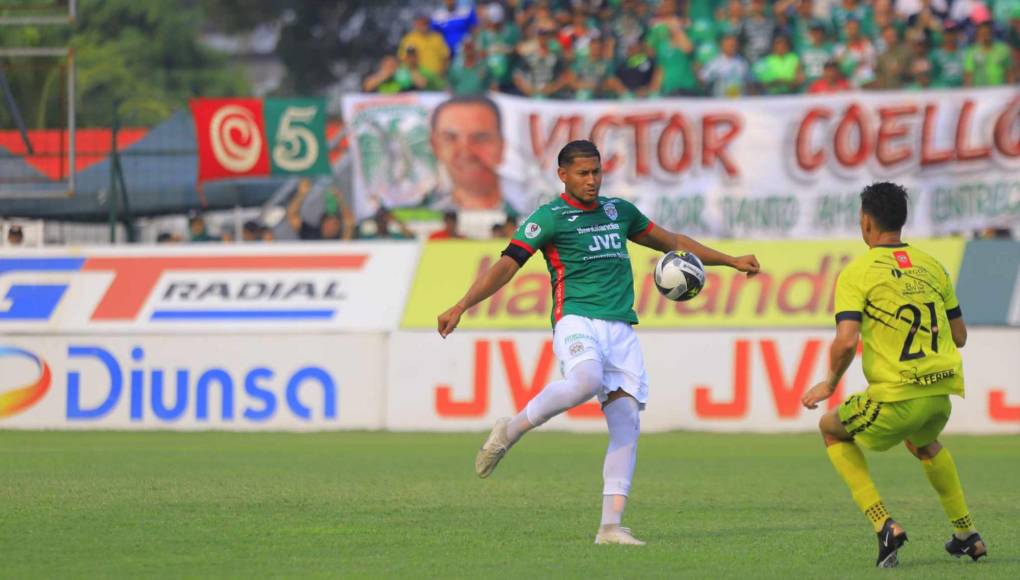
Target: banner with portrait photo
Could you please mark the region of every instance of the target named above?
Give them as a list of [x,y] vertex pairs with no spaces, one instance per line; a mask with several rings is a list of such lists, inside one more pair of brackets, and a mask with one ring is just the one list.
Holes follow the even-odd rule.
[[657,223],[670,229],[710,237],[797,238],[858,237],[859,190],[871,182],[889,180],[904,184],[911,193],[910,237],[938,236],[991,227],[1016,227],[1020,217],[1020,88],[1005,88],[855,93],[833,95],[719,99],[655,99],[640,101],[569,101],[528,99],[501,95],[452,98],[446,94],[350,95],[343,102],[344,115],[354,134],[356,162],[355,210],[364,218],[382,203],[388,207],[423,206],[438,209],[506,209],[523,215],[563,191],[555,171],[558,150],[572,139],[592,139],[601,149],[604,174],[602,195],[628,198]]

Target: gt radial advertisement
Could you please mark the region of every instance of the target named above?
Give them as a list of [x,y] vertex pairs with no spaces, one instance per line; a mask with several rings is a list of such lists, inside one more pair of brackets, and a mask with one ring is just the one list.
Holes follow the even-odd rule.
[[76,337],[0,337],[0,429],[74,429],[291,430],[376,429],[382,427],[384,335],[353,335],[274,336]]
[[245,327],[298,332],[313,330],[388,330],[397,326],[418,254],[417,243],[367,243],[237,246],[129,247],[0,252],[0,332],[39,333],[128,331],[135,332],[231,332]]
[[[650,383],[649,403],[641,418],[643,431],[689,430],[731,432],[806,432],[815,430],[823,410],[833,408],[848,394],[865,389],[859,356],[850,367],[835,397],[815,411],[804,410],[798,401],[805,391],[826,376],[832,331],[739,331],[670,332],[639,330]],[[397,332],[390,340],[386,428],[393,430],[488,430],[497,418],[515,414],[549,382],[561,376],[552,348],[553,333],[531,332],[487,332],[459,330],[444,340],[433,332]],[[963,351],[966,399],[953,397],[953,414],[947,430],[960,433],[1020,433],[1020,330],[975,329]],[[597,404],[593,400],[550,421],[549,428],[576,431],[604,431],[604,419]]]

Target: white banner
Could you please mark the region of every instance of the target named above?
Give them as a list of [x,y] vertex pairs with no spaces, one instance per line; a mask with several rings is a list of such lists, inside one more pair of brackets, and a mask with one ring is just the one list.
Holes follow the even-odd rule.
[[162,334],[180,332],[225,333],[252,330],[279,332],[338,331],[382,331],[397,328],[421,248],[414,242],[349,242],[255,245],[134,246],[0,251],[0,334],[18,333],[49,334],[119,332]]
[[[642,418],[643,431],[691,430],[729,432],[808,432],[816,429],[822,410],[807,411],[798,404],[802,392],[826,376],[832,331],[675,332],[639,331],[650,381],[650,399]],[[391,336],[388,359],[386,428],[393,430],[487,430],[498,417],[515,414],[548,382],[560,377],[548,332],[491,332],[459,331],[444,340],[427,332],[397,332]],[[951,433],[1020,433],[1020,330],[974,329],[963,351],[967,398],[953,398],[953,415],[947,429]],[[548,428],[575,431],[600,431],[605,429],[601,413],[593,401],[549,422]],[[859,358],[849,368],[841,395],[865,389]],[[841,401],[833,396],[829,409]]]
[[526,99],[493,94],[492,101],[448,97],[440,94],[355,95],[344,98],[344,115],[355,133],[357,213],[366,217],[382,201],[385,205],[498,210],[511,209],[524,214],[563,190],[556,174],[556,154],[570,139],[592,139],[601,149],[605,178],[602,194],[630,198],[657,223],[670,229],[717,237],[820,238],[857,237],[860,188],[875,181],[894,180],[906,186],[912,195],[908,236],[937,236],[985,227],[1017,225],[1020,218],[1020,88],[1008,87],[987,89],[849,93],[839,95],[724,99],[670,99],[581,102]]
[[307,430],[378,429],[383,427],[385,334],[364,334],[360,335],[259,336],[231,335],[154,337],[150,336],[0,337],[0,429],[56,429]]

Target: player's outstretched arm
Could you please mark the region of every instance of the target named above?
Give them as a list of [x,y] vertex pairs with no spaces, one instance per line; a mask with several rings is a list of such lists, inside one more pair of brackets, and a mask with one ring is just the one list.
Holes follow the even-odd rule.
[[860,322],[855,320],[840,320],[837,325],[837,334],[830,347],[830,369],[826,379],[816,384],[803,395],[801,401],[804,406],[809,409],[815,409],[819,403],[832,396],[841,378],[853,360],[859,340]]
[[685,235],[671,232],[654,225],[646,234],[635,239],[636,243],[665,252],[676,250],[681,250],[689,252],[697,256],[704,264],[709,266],[718,265],[731,267],[752,276],[761,270],[757,260],[754,254],[734,257],[706,246]]
[[502,256],[494,265],[475,281],[462,299],[438,316],[438,332],[444,338],[454,331],[458,324],[463,313],[467,310],[491,296],[512,279],[521,266],[516,261],[508,256]]

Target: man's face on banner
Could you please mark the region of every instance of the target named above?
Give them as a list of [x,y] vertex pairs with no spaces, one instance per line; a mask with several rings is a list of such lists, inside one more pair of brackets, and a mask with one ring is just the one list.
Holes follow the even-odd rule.
[[[502,161],[504,144],[496,114],[486,105],[474,103],[454,103],[442,108],[434,122],[434,128],[431,138],[432,147],[437,160],[446,168],[452,180],[455,194],[464,193],[487,200],[493,196],[500,197],[499,189],[498,168]],[[463,204],[472,205],[466,200],[457,200]]]

